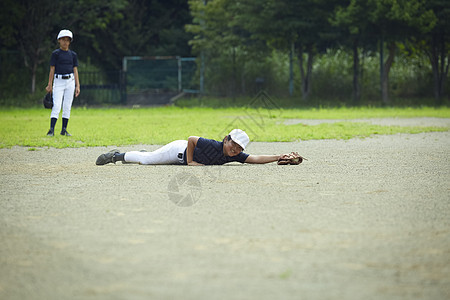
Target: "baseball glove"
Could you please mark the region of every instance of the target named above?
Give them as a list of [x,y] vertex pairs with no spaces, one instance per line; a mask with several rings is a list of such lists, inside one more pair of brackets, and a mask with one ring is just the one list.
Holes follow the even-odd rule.
[[47,93],[45,97],[43,99],[43,104],[45,108],[50,109],[53,107],[53,100],[52,95],[51,93]]
[[288,154],[281,155],[279,159],[277,164],[280,165],[299,165],[304,160],[306,160],[307,159],[301,156],[296,152],[290,152],[292,153]]

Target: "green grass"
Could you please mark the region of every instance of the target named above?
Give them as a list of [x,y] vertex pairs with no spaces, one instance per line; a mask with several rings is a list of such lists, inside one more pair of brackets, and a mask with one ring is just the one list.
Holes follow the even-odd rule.
[[[350,119],[390,117],[431,117],[450,118],[450,108],[348,108],[326,109],[287,109],[277,110],[234,108],[219,109],[201,108],[160,107],[156,108],[124,109],[126,108],[99,109],[73,108],[68,130],[74,135],[71,137],[59,136],[62,121],[58,120],[55,137],[47,137],[46,133],[49,127],[50,110],[38,109],[4,109],[0,111],[0,148],[16,146],[66,148],[64,147],[114,146],[148,144],[164,144],[177,139],[186,139],[190,135],[194,135],[221,140],[232,128],[240,128],[247,131],[252,141],[289,141],[319,139],[348,139],[356,137],[367,137],[376,134],[414,133],[436,131],[446,131],[450,128],[381,126],[362,123],[353,123]],[[292,118],[313,119],[341,119],[347,121],[330,124],[322,124],[314,126],[307,126],[302,124],[292,125],[283,125],[283,120]]]

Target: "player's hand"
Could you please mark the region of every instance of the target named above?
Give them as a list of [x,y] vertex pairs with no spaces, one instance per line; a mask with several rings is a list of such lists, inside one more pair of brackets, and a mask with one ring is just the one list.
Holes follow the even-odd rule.
[[75,92],[75,98],[76,96],[77,98],[80,93],[80,88],[78,87],[76,87]]
[[46,90],[46,91],[50,93],[51,91],[52,93],[52,87],[53,86],[49,85],[45,88]]

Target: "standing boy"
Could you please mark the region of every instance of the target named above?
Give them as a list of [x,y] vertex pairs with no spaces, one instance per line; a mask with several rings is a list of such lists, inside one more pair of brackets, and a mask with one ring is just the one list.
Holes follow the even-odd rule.
[[49,136],[54,136],[54,130],[62,106],[63,111],[62,116],[62,128],[60,135],[71,136],[67,131],[67,127],[69,119],[74,95],[74,93],[76,98],[80,92],[80,86],[78,72],[78,63],[77,54],[68,48],[73,39],[73,35],[71,31],[65,29],[60,31],[57,38],[60,48],[52,52],[50,63],[50,68],[48,85],[45,91],[53,93],[53,105],[51,114],[50,129],[47,134]]

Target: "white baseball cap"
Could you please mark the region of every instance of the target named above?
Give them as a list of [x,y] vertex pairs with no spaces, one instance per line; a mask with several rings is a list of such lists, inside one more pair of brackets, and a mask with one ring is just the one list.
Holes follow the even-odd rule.
[[71,40],[72,42],[73,38],[73,35],[71,31],[66,29],[64,29],[60,31],[57,37],[57,41],[58,40],[63,37],[69,37]]
[[242,147],[243,150],[246,150],[245,149],[248,144],[250,140],[248,136],[245,132],[245,131],[238,129],[233,129],[229,134],[232,140]]

